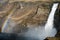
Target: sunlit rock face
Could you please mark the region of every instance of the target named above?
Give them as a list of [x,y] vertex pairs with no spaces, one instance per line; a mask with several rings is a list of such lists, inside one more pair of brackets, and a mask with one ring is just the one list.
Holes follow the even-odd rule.
[[60,1],[60,0],[9,0],[10,3],[13,2],[19,1],[30,2],[42,1],[45,2],[55,2]]
[[[44,26],[45,23],[45,24],[48,18],[49,12],[50,11],[50,7],[48,7],[49,5],[51,6],[50,4],[47,3],[48,5],[46,5],[45,8],[44,5],[43,5],[44,3],[41,4],[39,3],[39,4],[32,3],[30,2],[30,3],[18,3],[18,2],[13,3],[14,6],[13,7],[12,9],[10,9],[11,11],[9,12],[9,15],[7,15],[5,22],[3,23],[2,32],[13,33],[13,31],[12,32],[10,32],[10,30],[14,30],[14,33],[17,32],[17,30],[19,30],[20,31],[24,30],[24,29],[21,29],[21,30],[18,29],[17,27],[18,27],[17,25],[19,25],[19,27],[23,28],[22,27],[30,28],[28,27],[28,25],[36,25],[37,26],[37,25]],[[14,26],[11,25],[14,24]],[[10,6],[12,6],[12,4]],[[43,11],[45,11],[43,12]],[[9,24],[7,25],[7,24]],[[5,28],[7,28],[5,29]],[[13,28],[11,29],[11,28]],[[40,5],[41,5],[41,6]],[[17,26],[17,27],[16,27]],[[17,29],[16,28],[17,28]]]
[[5,7],[8,2],[8,0],[0,0],[0,11],[4,10],[3,9],[3,6],[2,8],[3,4]]
[[[27,3],[26,2],[13,2],[13,3],[8,3],[8,4],[6,4],[6,7],[4,9],[6,10],[3,10],[6,11],[4,12],[5,15],[2,15],[2,17],[1,18],[3,18],[3,19],[1,19],[2,22],[1,23],[2,23],[2,26],[1,27],[2,27],[1,31],[2,33],[14,33],[15,34],[21,35],[25,37],[36,38],[36,39],[42,40],[45,39],[47,34],[45,34],[46,32],[45,32],[45,27],[48,20],[49,19],[49,16],[52,8],[52,4],[49,3],[46,3],[44,4],[42,1],[40,4],[39,2],[33,3],[32,2],[27,2]],[[55,28],[52,28],[51,32],[52,31],[52,35],[51,36],[50,35],[46,37],[54,37],[56,33],[56,29]],[[54,23],[54,21],[55,19],[53,18],[53,22],[52,23]],[[3,11],[1,12],[1,15],[3,13]],[[51,26],[54,27],[54,24]],[[26,39],[31,40],[29,38]],[[3,22],[2,20],[4,20]],[[8,7],[8,8],[7,8]],[[5,12],[6,12],[6,13]],[[50,17],[51,17],[51,16]],[[54,16],[53,17],[54,17]],[[52,20],[52,19],[51,19]],[[57,19],[56,19],[57,20]],[[48,33],[48,32],[47,32]],[[55,33],[55,34],[54,34]],[[54,35],[53,35],[54,34]],[[53,36],[52,35],[53,35]]]

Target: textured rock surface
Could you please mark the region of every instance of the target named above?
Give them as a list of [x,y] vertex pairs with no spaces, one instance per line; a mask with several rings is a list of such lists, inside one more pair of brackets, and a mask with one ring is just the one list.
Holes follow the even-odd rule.
[[[11,29],[15,31],[12,31],[13,33],[21,33],[24,32],[28,30],[28,28],[27,25],[45,25],[46,22],[52,5],[51,5],[52,3],[49,2],[13,2],[13,0],[12,0],[12,2],[9,3],[7,1],[6,4],[3,3],[2,5],[0,6],[0,26],[2,28],[4,26],[5,22],[7,20],[9,19],[9,22],[8,23],[9,25],[8,25],[8,28],[4,31],[8,33],[11,31]],[[15,23],[15,26],[13,27],[13,26],[11,26],[12,24]],[[8,18],[10,16],[10,19]],[[58,29],[60,31],[60,29]],[[31,0],[30,1],[31,1]],[[35,1],[35,0],[34,0]],[[60,9],[59,10],[60,10]],[[58,15],[58,14],[57,14]],[[10,15],[11,15],[11,16]],[[59,21],[58,22],[59,22]],[[58,25],[59,26],[59,25]],[[60,35],[60,34],[59,34]],[[50,40],[51,40],[51,39]]]
[[47,2],[53,2],[60,1],[60,0],[9,0],[9,2],[21,1],[30,2],[40,1]]
[[[18,28],[16,27],[16,25],[22,26],[21,25],[26,26],[28,25],[31,24],[31,25],[35,25],[36,24],[36,25],[44,25],[46,23],[47,19],[48,18],[49,12],[50,11],[50,6],[52,6],[49,3],[46,3],[47,5],[43,5],[44,3],[32,3],[32,2],[28,2],[26,3],[26,2],[22,2],[20,3],[20,2],[8,3],[8,4],[6,4],[6,7],[2,9],[4,9],[4,11],[1,11],[1,13],[0,14],[1,16],[0,17],[4,19],[1,19],[1,21],[5,19],[5,21],[7,20],[10,20],[10,22],[8,23],[9,25],[8,25],[9,26],[8,29],[6,29],[6,31],[12,30],[10,28],[12,28],[11,24],[12,24],[12,22],[16,24],[15,27],[13,27],[13,30],[14,28],[17,28],[16,30],[18,30]],[[2,26],[4,26],[5,22],[1,22],[3,25]],[[10,16],[10,19],[8,18]],[[9,7],[7,8],[7,7]],[[3,13],[5,13],[3,14]],[[20,25],[20,24],[22,24]],[[3,7],[3,6],[2,6]],[[11,15],[11,16],[10,16]],[[10,25],[10,26],[9,25]],[[23,30],[23,29],[22,30]],[[20,30],[19,30],[20,31]]]

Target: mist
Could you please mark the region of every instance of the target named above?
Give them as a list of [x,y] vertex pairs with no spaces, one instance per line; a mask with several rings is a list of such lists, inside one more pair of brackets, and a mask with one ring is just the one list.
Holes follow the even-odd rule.
[[[57,32],[55,28],[54,27],[54,23],[53,25],[54,19],[54,15],[56,10],[58,6],[58,3],[54,3],[56,4],[53,4],[52,9],[47,20],[46,24],[42,26],[38,25],[39,26],[33,25],[27,25],[28,29],[27,33],[26,31],[24,35],[26,37],[28,37],[35,38],[41,40],[43,40],[47,37],[54,37],[55,36]],[[9,20],[11,15],[9,15],[7,20],[6,20],[2,29],[2,32],[6,31],[4,30],[7,29],[8,25],[8,20],[9,22],[8,18]],[[13,28],[15,24],[14,25],[14,21],[12,24]],[[12,31],[12,30],[11,29],[11,31]],[[10,31],[9,30],[9,32],[10,32]]]
[[53,4],[51,11],[47,20],[46,24],[44,26],[40,26],[28,25],[29,29],[28,28],[28,32],[26,32],[24,36],[29,37],[36,38],[40,40],[43,40],[48,37],[54,37],[56,35],[57,31],[54,27],[54,23],[53,25],[54,19],[54,15],[56,10],[58,6],[58,3],[54,3],[56,4]]

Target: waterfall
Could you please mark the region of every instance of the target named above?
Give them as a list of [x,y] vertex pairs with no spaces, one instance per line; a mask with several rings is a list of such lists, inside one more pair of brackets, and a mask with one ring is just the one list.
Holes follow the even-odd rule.
[[45,27],[46,37],[54,37],[56,33],[57,32],[55,28],[53,28],[54,23],[53,25],[54,17],[54,15],[56,10],[58,6],[58,3],[54,3],[56,4],[53,4],[51,11],[46,24],[45,23]]
[[36,38],[40,40],[43,40],[47,37],[54,37],[56,33],[57,32],[55,28],[53,28],[54,16],[56,10],[58,6],[58,3],[54,3],[56,4],[53,4],[52,9],[49,16],[45,25],[46,26],[35,26],[37,27],[33,26],[36,28],[31,27],[31,25],[29,25],[27,26],[32,28],[29,28],[28,32],[25,33],[25,37],[29,37]]
[[[31,28],[27,29],[29,30],[22,36],[34,38],[40,39],[38,40],[42,40],[46,38],[47,37],[54,37],[56,33],[57,32],[55,28],[53,28],[54,15],[56,10],[58,6],[58,3],[54,3],[56,4],[53,4],[50,14],[45,25],[46,26],[38,26],[38,27],[33,25],[29,25],[27,26]],[[9,20],[11,23],[10,18],[12,14],[12,12],[8,17],[4,23],[2,30],[2,32],[5,32],[5,29],[7,29]],[[11,25],[16,25],[14,23]],[[9,30],[9,32],[10,32],[10,31]],[[28,39],[29,38],[27,38],[27,39]]]

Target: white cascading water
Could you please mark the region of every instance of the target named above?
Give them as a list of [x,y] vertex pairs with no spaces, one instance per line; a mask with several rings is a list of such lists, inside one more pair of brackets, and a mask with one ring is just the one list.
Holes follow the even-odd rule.
[[55,3],[52,7],[52,9],[48,18],[47,22],[45,26],[46,37],[54,37],[56,33],[56,29],[54,28],[53,27],[54,23],[53,25],[54,19],[54,15],[56,10],[58,6],[58,3]]
[[[26,37],[38,38],[39,40],[44,40],[46,37],[54,37],[57,31],[56,30],[55,28],[53,28],[54,15],[57,8],[58,7],[58,3],[53,4],[52,9],[46,23],[45,26],[39,26],[38,27],[36,26],[36,27],[35,26],[33,27],[33,25],[28,25],[28,27],[30,27],[29,29],[28,32],[25,33],[25,35]],[[31,27],[32,26],[32,27]],[[35,27],[35,28],[34,28]]]
[[[53,4],[52,9],[49,16],[47,20],[47,24],[46,22],[45,26],[39,26],[37,27],[36,25],[36,27],[32,25],[28,25],[28,27],[30,27],[27,32],[26,32],[24,36],[27,37],[38,38],[39,40],[43,40],[47,37],[54,37],[56,33],[57,32],[55,28],[53,28],[54,15],[56,10],[58,6],[58,3],[54,3],[56,4]],[[8,23],[12,14],[10,14],[4,24],[3,29],[2,27],[2,32],[6,31],[4,30],[7,29],[8,25]],[[11,26],[15,26],[14,22]],[[32,27],[31,28],[31,26],[32,26]],[[34,27],[35,27],[35,28],[34,29]],[[9,30],[9,32],[10,32],[10,31]]]

